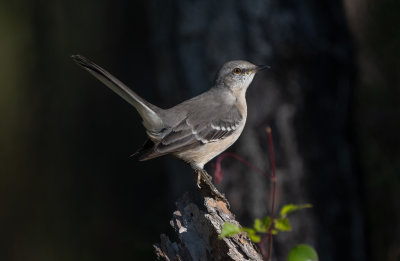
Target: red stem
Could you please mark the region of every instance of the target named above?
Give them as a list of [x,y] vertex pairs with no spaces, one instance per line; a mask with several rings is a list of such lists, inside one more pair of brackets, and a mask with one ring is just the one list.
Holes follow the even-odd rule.
[[269,236],[267,235],[263,235],[261,240],[258,244],[261,250],[263,258],[264,257],[268,256],[267,255],[267,253],[265,247],[266,241],[268,240]]
[[267,126],[266,130],[268,137],[268,141],[270,157],[271,171],[271,223],[268,230],[268,250],[266,258],[267,261],[270,261],[271,259],[272,248],[273,238],[272,232],[274,228],[274,220],[276,189],[276,181],[275,162],[275,158],[273,141],[272,137],[271,128]]
[[[268,144],[270,157],[271,175],[269,175],[262,170],[256,167],[246,160],[233,153],[227,152],[218,157],[215,166],[215,171],[214,175],[216,184],[222,181],[223,173],[221,166],[222,160],[226,157],[230,157],[234,158],[247,166],[252,169],[270,178],[271,180],[271,223],[268,229],[266,236],[262,238],[261,242],[259,244],[263,255],[267,261],[270,261],[271,259],[273,236],[272,232],[274,228],[275,203],[276,193],[276,173],[274,147],[272,135],[269,125],[266,130],[268,137]],[[268,241],[268,249],[266,252],[265,247],[266,241]]]
[[223,159],[227,157],[231,157],[237,160],[245,165],[251,169],[264,175],[268,177],[270,177],[270,175],[269,175],[259,168],[255,166],[248,161],[234,153],[228,152],[226,152],[219,156],[215,164],[215,171],[214,173],[215,181],[217,184],[221,182],[224,174],[221,167],[221,163]]
[[236,154],[235,153],[227,152],[220,157],[221,162],[224,157],[231,157],[236,159],[255,171],[256,171],[264,175],[269,176],[264,171],[250,163],[250,162],[242,158]]

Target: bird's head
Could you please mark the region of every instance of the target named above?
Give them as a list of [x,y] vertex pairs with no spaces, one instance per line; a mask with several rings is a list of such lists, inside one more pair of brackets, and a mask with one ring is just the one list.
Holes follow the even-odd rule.
[[235,91],[242,90],[246,90],[251,83],[255,75],[258,71],[263,70],[269,68],[269,66],[258,66],[246,61],[240,60],[233,60],[235,61],[230,61],[224,64],[220,69],[217,74],[216,79],[216,86],[224,86],[229,88]]

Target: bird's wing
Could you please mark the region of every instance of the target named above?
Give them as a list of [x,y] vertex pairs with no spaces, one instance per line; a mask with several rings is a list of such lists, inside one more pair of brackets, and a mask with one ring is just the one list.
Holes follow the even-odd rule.
[[232,106],[228,107],[224,106],[220,106],[210,111],[209,108],[195,114],[190,114],[174,127],[171,130],[160,142],[155,145],[151,152],[147,153],[140,158],[141,160],[145,160],[171,153],[182,151],[204,144],[221,140],[235,133],[241,122],[243,117],[236,106]]

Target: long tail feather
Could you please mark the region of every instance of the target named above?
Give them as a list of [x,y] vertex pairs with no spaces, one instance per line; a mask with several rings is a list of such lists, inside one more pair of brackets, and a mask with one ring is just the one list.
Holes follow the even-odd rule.
[[120,81],[108,72],[96,64],[92,62],[88,59],[80,55],[71,55],[72,59],[80,66],[86,70],[93,75],[121,97],[133,106],[134,106],[143,119],[143,124],[148,131],[152,132],[156,132],[163,128],[163,122],[161,118],[156,112],[162,110],[154,105],[153,105],[142,98],[130,89]]

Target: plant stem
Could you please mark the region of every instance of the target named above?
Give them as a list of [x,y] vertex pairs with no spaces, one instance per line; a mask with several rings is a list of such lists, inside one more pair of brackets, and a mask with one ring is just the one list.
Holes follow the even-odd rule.
[[270,261],[271,259],[272,248],[273,238],[272,232],[274,228],[274,220],[276,189],[276,182],[275,161],[274,148],[271,130],[272,129],[268,126],[266,130],[268,137],[269,152],[270,156],[271,172],[271,222],[268,231],[268,250],[266,258],[267,261]]
[[265,235],[263,235],[261,241],[258,243],[261,250],[262,255],[264,258],[267,257],[267,253],[266,250],[265,245],[269,237],[269,235],[267,234]]
[[227,157],[231,157],[242,163],[251,169],[264,175],[268,177],[270,176],[265,172],[248,161],[238,155],[234,153],[229,152],[225,152],[218,157],[216,162],[215,165],[215,169],[214,173],[215,183],[219,183],[222,181],[224,174],[222,170],[221,164],[223,159]]

